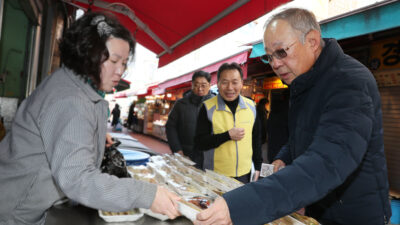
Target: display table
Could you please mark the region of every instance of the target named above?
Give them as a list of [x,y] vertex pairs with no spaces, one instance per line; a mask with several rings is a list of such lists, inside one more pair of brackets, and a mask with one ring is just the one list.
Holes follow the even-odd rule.
[[138,133],[143,133],[144,120],[142,119],[138,119],[136,124],[133,124],[132,129],[134,131]]
[[190,225],[194,223],[184,217],[179,217],[173,220],[161,221],[146,215],[134,222],[109,223],[100,218],[98,214],[98,210],[93,209],[85,207],[80,205],[74,206],[69,205],[68,203],[64,203],[64,204],[52,207],[49,211],[46,220],[45,225],[70,225],[74,224],[79,225],[114,225],[118,224],[123,225]]
[[165,125],[161,125],[156,123],[153,123],[153,126],[152,135],[162,140],[167,141],[166,129]]

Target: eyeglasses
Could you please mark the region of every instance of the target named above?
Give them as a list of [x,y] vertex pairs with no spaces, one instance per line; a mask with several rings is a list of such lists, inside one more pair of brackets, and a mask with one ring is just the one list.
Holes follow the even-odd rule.
[[193,84],[193,87],[197,89],[203,88],[201,89],[205,89],[210,85],[207,83],[197,83]]
[[270,63],[274,62],[273,61],[273,57],[275,57],[277,59],[282,59],[286,57],[287,57],[287,51],[297,42],[295,42],[285,48],[281,48],[276,50],[271,54],[267,54],[260,57],[263,61],[268,61]]

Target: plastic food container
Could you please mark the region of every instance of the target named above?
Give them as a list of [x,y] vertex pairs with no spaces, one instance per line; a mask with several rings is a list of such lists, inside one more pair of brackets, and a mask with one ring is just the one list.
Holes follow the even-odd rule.
[[201,210],[192,204],[184,201],[179,201],[178,204],[178,211],[184,216],[192,221],[194,221],[196,220],[196,216]]
[[305,224],[290,216],[287,216],[283,217],[270,223],[267,224],[269,225],[305,225]]
[[98,210],[99,215],[101,218],[107,222],[120,222],[135,221],[141,218],[144,214],[137,209],[133,209],[133,210],[127,212],[115,213],[107,212],[100,210]]

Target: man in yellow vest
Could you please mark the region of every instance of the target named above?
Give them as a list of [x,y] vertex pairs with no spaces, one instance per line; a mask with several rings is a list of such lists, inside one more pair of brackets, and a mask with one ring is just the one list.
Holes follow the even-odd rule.
[[244,183],[248,183],[250,179],[252,163],[254,163],[255,172],[252,180],[257,180],[261,166],[262,161],[261,150],[260,121],[257,116],[254,101],[240,95],[240,92],[243,86],[243,73],[241,67],[236,63],[224,63],[218,70],[218,95],[205,101],[199,113],[196,130],[195,145],[195,149],[199,151],[205,151],[203,169],[210,169],[227,176],[232,177]]

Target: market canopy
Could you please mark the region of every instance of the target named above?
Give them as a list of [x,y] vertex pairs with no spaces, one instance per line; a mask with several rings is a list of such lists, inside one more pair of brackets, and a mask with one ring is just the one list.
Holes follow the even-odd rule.
[[117,92],[129,89],[130,88],[130,84],[131,82],[127,80],[123,79],[120,79],[120,80],[117,86],[113,88],[117,91]]
[[[322,37],[327,37],[334,38],[338,40],[354,37],[390,29],[400,27],[400,1],[388,1],[382,2],[341,15],[320,22]],[[259,57],[265,54],[264,46],[262,42],[261,42],[254,45],[250,58],[254,58]]]
[[182,87],[188,87],[187,83],[190,82],[195,71],[202,70],[211,74],[211,85],[217,84],[217,71],[220,66],[224,63],[230,63],[234,62],[238,63],[241,67],[243,71],[243,79],[247,79],[247,67],[246,63],[248,58],[250,47],[244,49],[229,56],[225,58],[219,60],[208,65],[204,66],[192,71],[176,77],[164,81],[160,83],[154,84],[154,83],[145,88],[139,90],[117,93],[113,96],[116,98],[123,98],[131,96],[135,96],[142,97],[149,95],[161,95],[165,93],[167,89],[172,88],[176,89]]
[[[164,93],[167,88],[176,86],[183,83],[190,82],[192,79],[193,74],[197,71],[201,70],[210,73],[210,74],[216,72],[221,65],[225,63],[230,63],[235,62],[239,64],[239,65],[243,65],[247,60],[249,52],[249,51],[250,50],[246,49],[225,58],[217,61],[206,66],[202,67],[190,72],[162,82],[158,86],[156,94],[160,94]],[[213,85],[217,83],[217,81],[216,76],[214,76],[211,81],[211,85]],[[243,73],[244,76],[243,79],[246,79],[247,75],[247,68],[241,68],[244,70]]]
[[160,58],[159,63],[159,68],[222,36],[262,16],[282,4],[288,2],[288,0],[226,0],[222,1],[214,0],[190,1],[186,0],[176,0],[172,1],[162,0],[92,0],[61,0],[70,4],[81,8],[85,10],[90,9],[94,11],[103,10],[108,10],[114,12],[125,26],[129,28],[132,33],[136,38],[137,42],[153,52]]

